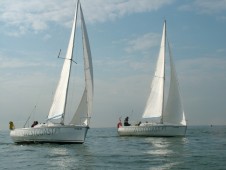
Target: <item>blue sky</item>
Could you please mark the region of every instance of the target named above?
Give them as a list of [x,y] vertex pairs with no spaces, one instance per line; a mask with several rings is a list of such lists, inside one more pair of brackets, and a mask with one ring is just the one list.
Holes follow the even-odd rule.
[[[187,121],[189,125],[226,124],[226,106],[225,102],[226,92],[226,0],[163,0],[159,1],[143,0],[81,0],[89,36],[93,60],[95,89],[94,96],[94,111],[91,122],[91,127],[115,127],[119,117],[130,116],[131,121],[139,120],[143,112],[150,89],[150,83],[159,49],[163,20],[167,19],[167,32],[168,38],[171,43],[176,67],[178,74],[181,92]],[[13,120],[17,126],[23,124],[36,104],[37,108],[32,118],[44,122],[51,104],[53,92],[56,87],[63,61],[56,58],[61,48],[63,56],[65,53],[71,28],[75,5],[75,0],[62,1],[58,0],[34,0],[30,1],[22,0],[0,0],[0,7],[0,114],[1,118],[0,129],[7,129],[9,120]]]

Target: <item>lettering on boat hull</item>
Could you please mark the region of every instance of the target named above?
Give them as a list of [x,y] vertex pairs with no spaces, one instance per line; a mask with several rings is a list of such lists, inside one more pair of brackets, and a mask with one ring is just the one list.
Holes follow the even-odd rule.
[[59,128],[47,128],[37,129],[33,128],[35,129],[24,131],[20,131],[16,134],[19,136],[26,136],[24,137],[29,136],[37,136],[48,135],[52,135],[58,133],[59,133]]
[[72,127],[68,126],[69,127],[52,127],[32,128],[24,128],[13,130],[10,133],[10,135],[15,143],[28,143],[32,142],[37,143],[35,142],[40,142],[45,143],[43,142],[49,143],[47,142],[56,143],[83,143],[84,141],[89,127],[86,126],[82,127],[75,127],[77,126]]

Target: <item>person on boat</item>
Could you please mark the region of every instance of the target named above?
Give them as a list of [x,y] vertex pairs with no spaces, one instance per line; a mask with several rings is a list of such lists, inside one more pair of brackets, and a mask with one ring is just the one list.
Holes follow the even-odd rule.
[[124,126],[130,126],[132,124],[129,124],[129,117],[126,117],[124,121]]
[[117,128],[122,127],[121,118],[120,116],[119,121],[117,125]]
[[34,121],[31,127],[33,127],[37,125],[38,123],[38,121]]
[[10,130],[14,130],[15,128],[14,124],[11,120],[9,123],[9,128]]

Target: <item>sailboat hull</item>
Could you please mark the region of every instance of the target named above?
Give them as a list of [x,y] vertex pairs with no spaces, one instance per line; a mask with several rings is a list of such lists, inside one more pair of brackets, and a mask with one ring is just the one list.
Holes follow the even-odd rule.
[[13,130],[9,133],[12,139],[15,143],[80,143],[80,144],[84,143],[86,136],[87,132],[89,128],[88,126],[84,126],[66,125],[56,125],[52,126],[43,126],[31,128],[21,128]]
[[181,136],[185,136],[186,132],[187,126],[172,125],[168,125],[156,124],[155,125],[137,126],[129,126],[119,127],[118,130],[118,134],[121,136],[141,136],[158,137],[172,137]]

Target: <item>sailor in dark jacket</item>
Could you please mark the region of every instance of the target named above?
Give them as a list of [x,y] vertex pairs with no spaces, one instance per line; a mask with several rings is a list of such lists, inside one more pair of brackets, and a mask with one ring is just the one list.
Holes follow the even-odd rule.
[[129,122],[129,117],[126,117],[124,121],[124,126],[130,126],[132,124],[129,124],[128,120]]

